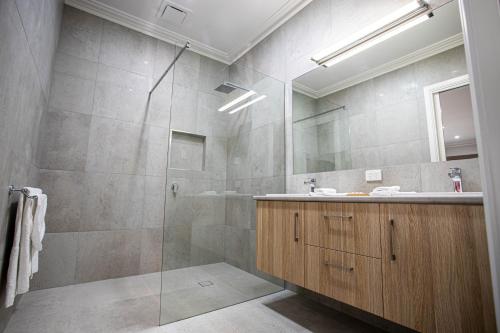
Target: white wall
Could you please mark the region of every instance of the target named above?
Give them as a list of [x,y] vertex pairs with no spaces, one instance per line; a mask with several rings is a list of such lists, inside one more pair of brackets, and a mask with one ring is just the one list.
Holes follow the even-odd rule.
[[500,104],[500,94],[498,94],[498,86],[500,75],[500,68],[498,60],[500,56],[500,5],[498,0],[460,0],[468,64],[471,80],[471,87],[476,130],[479,134],[478,142],[483,189],[485,196],[485,208],[490,258],[490,264],[492,272],[494,296],[496,307],[497,328],[500,332],[500,178],[497,171],[500,166],[500,151],[498,147],[500,140],[500,114],[499,110]]

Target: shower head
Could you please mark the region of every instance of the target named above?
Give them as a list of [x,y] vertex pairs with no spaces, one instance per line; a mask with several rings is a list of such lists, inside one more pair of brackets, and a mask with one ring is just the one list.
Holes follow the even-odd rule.
[[236,89],[240,89],[245,91],[249,91],[249,89],[244,88],[233,83],[229,82],[224,82],[216,88],[215,87],[215,91],[222,92],[220,93],[228,94],[235,90]]

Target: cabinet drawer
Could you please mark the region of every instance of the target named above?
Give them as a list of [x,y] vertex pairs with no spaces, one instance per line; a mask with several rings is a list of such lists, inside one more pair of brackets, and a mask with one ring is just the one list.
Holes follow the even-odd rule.
[[380,227],[379,204],[365,203],[305,203],[304,208],[305,230],[306,236],[305,243],[311,245],[357,254],[379,258],[381,258]]
[[312,246],[306,245],[306,266],[305,287],[314,291],[342,302],[375,314],[381,316],[383,315],[382,287],[382,272],[381,259],[364,256]]

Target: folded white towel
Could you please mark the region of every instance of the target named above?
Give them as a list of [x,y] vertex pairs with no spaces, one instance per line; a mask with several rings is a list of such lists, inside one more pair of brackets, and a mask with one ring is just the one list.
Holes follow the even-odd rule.
[[316,188],[314,191],[314,193],[323,193],[328,194],[333,193],[337,193],[337,190],[333,188]]
[[386,187],[376,187],[376,188],[371,191],[375,193],[384,192],[399,192],[400,190],[400,186],[390,186]]
[[45,230],[45,217],[47,198],[40,189],[25,187],[26,194],[30,196],[36,196],[36,198],[27,198],[23,195],[19,195],[19,200],[15,224],[15,232],[13,246],[11,252],[7,277],[6,296],[5,303],[6,307],[13,305],[16,295],[28,292],[29,288],[29,281],[33,273],[38,271],[38,253],[42,248],[41,243]]
[[31,275],[38,272],[38,255],[42,248],[42,241],[44,237],[46,228],[45,221],[45,217],[47,206],[47,195],[43,194],[38,195],[36,210],[34,218],[32,234],[31,235],[32,248],[31,249]]
[[22,222],[24,207],[24,195],[21,195],[19,198],[17,209],[15,224],[15,230],[13,244],[10,255],[6,286],[6,291],[5,306],[9,307],[13,305],[15,298],[17,289],[17,278],[19,258],[19,248],[21,236]]

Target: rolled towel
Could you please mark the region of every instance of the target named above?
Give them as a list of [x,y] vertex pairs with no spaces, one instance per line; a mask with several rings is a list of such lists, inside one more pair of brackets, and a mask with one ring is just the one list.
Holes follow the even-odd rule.
[[316,188],[315,191],[315,193],[323,193],[328,194],[333,193],[337,193],[337,190],[333,188]]
[[400,186],[390,186],[386,187],[376,187],[376,188],[371,191],[377,193],[380,192],[399,192],[400,190]]

